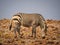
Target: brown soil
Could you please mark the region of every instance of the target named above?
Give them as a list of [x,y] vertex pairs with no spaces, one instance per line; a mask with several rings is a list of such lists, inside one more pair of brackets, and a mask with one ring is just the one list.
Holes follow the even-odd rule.
[[[38,36],[34,39],[32,36],[31,38],[32,31],[32,27],[29,28],[25,27],[21,27],[21,37],[20,38],[17,36],[16,38],[13,30],[9,31],[8,27],[9,27],[10,20],[8,19],[1,19],[0,22],[0,45],[60,45],[60,20],[46,20],[47,26],[48,26],[47,30],[47,34],[45,39],[44,40],[41,36],[41,30],[38,26],[36,29],[37,34],[35,35]],[[18,35],[18,33],[16,34]]]

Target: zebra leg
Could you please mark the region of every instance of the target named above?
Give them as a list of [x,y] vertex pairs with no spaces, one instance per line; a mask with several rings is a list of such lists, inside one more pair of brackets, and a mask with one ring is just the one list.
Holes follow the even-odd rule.
[[42,38],[45,38],[46,32],[46,28],[45,21],[40,21],[40,25],[41,29],[42,33],[41,31],[42,35]]
[[42,31],[42,38],[45,38],[45,33],[43,28]]
[[14,30],[15,35],[15,39],[17,37],[16,30]]
[[46,28],[44,23],[41,23],[40,26],[42,30],[41,29],[42,33],[42,38],[45,38],[46,32],[45,28],[46,30]]
[[36,38],[36,25],[33,25],[32,28],[32,37],[34,34],[34,38]]
[[18,33],[19,38],[20,36],[20,29],[18,29],[17,31]]

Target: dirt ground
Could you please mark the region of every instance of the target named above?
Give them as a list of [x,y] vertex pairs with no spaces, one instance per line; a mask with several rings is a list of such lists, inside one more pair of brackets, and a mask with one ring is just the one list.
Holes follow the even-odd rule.
[[17,32],[17,36],[16,38],[13,30],[9,31],[8,27],[9,27],[10,20],[8,19],[1,19],[0,22],[0,45],[60,45],[60,20],[48,20],[50,19],[46,20],[46,22],[48,27],[47,30],[47,34],[45,39],[44,40],[41,36],[41,30],[38,25],[37,29],[36,27],[36,32],[37,32],[36,36],[38,36],[34,39],[32,36],[31,38],[32,31],[32,27],[29,28],[21,26],[23,27],[21,27],[21,33],[20,31],[21,35],[20,39]]

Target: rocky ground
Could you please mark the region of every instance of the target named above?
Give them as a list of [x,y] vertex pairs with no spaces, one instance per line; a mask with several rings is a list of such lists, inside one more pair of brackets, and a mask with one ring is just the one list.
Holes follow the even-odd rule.
[[[33,37],[31,37],[32,32],[31,34],[32,30],[32,27],[29,28],[25,27],[21,27],[21,38],[20,38],[17,36],[16,38],[14,37],[15,35],[13,30],[9,31],[9,28],[8,30],[10,20],[8,19],[1,19],[0,22],[0,45],[60,45],[60,20],[46,20],[47,26],[48,26],[47,30],[47,34],[45,39],[44,40],[41,36],[41,30],[38,26],[36,29],[37,34],[35,35],[38,36],[34,39]],[[17,34],[18,36],[18,33]]]

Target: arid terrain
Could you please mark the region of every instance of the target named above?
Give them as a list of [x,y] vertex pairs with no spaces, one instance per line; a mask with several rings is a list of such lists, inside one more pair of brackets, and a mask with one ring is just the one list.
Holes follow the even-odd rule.
[[21,37],[19,39],[18,34],[17,32],[17,36],[16,38],[13,30],[9,31],[9,26],[10,20],[8,19],[0,19],[0,45],[60,45],[60,20],[48,20],[50,19],[46,20],[46,22],[48,27],[47,28],[47,33],[46,31],[47,34],[44,40],[41,36],[41,30],[38,25],[37,29],[36,27],[36,32],[37,32],[36,36],[38,36],[34,39],[35,38],[31,37],[32,31],[32,27],[29,28],[21,26]]

